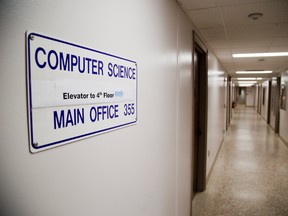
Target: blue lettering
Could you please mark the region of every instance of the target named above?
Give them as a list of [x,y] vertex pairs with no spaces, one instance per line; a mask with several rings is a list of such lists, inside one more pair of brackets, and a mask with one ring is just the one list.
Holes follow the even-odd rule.
[[135,68],[133,68],[132,71],[131,78],[129,79],[136,79],[135,75],[136,73],[135,72]]
[[102,114],[100,108],[101,110],[102,106],[98,106],[97,109],[97,119],[99,122],[99,115]]
[[112,63],[109,63],[108,66],[108,70],[109,68],[108,72],[108,76],[110,76],[111,78],[112,74]]
[[[98,60],[66,53],[61,52],[57,52],[54,50],[50,50],[46,56],[46,52],[44,48],[40,47],[38,47],[35,52],[35,61],[38,67],[42,69],[46,67],[47,66],[47,64],[50,69],[55,70],[57,69],[63,71],[72,71],[70,72],[77,71],[83,73],[85,72],[89,74],[100,75],[104,75],[103,69],[104,65],[103,61]],[[113,76],[118,77],[119,73],[117,69],[117,64],[114,65],[110,62],[108,66],[109,70],[109,76],[115,75]],[[123,75],[120,76],[123,77]],[[125,66],[120,66],[123,67]]]
[[61,110],[60,115],[61,116],[58,116],[57,111],[55,111],[53,112],[54,118],[54,129],[64,127],[64,110]]
[[70,110],[68,110],[66,118],[66,123],[65,127],[68,127],[68,124],[71,124],[73,126],[74,125],[73,122],[72,115]]
[[98,74],[102,73],[100,74],[103,75],[103,66],[104,66],[103,62],[98,60]]
[[115,64],[114,65],[113,69],[114,77],[117,77],[119,73],[119,71],[115,70],[115,68],[118,69],[117,65],[118,66],[119,65]]
[[[108,118],[107,111],[107,106],[101,106],[103,107],[98,107],[98,116],[99,118],[99,113],[102,114],[102,120],[106,119],[105,118],[105,116],[106,114]],[[102,112],[99,112],[99,109],[102,109]]]
[[78,69],[80,73],[83,73],[85,70],[85,57],[83,57],[82,66],[83,66],[81,70],[81,62],[80,64],[81,60],[80,62],[80,56],[78,56]]
[[69,59],[70,55],[68,54],[66,54],[66,58],[64,61],[64,57],[62,52],[61,51],[59,56],[60,66],[60,70],[64,69],[66,72],[66,70],[70,71],[70,57]]
[[118,118],[119,116],[118,112],[119,110],[119,105],[112,105],[108,106],[105,106],[91,107],[90,112],[90,119],[92,122],[109,119]]
[[75,121],[77,124],[80,123],[84,124],[84,108],[82,108],[81,113],[79,109],[75,109],[77,110],[77,115],[76,113],[77,119],[77,121],[75,118]]
[[77,56],[73,55],[71,55],[71,71],[73,71],[73,67],[76,66],[77,66]]
[[119,77],[123,78],[125,74],[124,73],[124,67],[121,65],[119,65],[119,70],[118,68],[119,72]]
[[53,112],[54,122],[54,129],[68,127],[69,125],[74,126],[80,123],[84,124],[84,108],[80,109],[73,109],[73,111],[72,113],[70,109],[68,109],[66,114],[64,110],[59,111],[61,112],[59,113],[56,111]]
[[[48,64],[51,69],[54,70],[57,68],[58,64],[58,57],[56,51],[52,50],[50,50],[48,54]],[[54,54],[55,58],[55,64],[54,67],[51,63],[51,55]]]
[[42,51],[45,56],[46,54],[45,50],[41,47],[38,47],[36,50],[35,54],[35,58],[37,66],[40,68],[44,68],[46,66],[46,62],[44,60],[43,64],[40,64],[38,59],[38,55],[39,51]]
[[97,121],[96,120],[96,108],[95,107],[91,107],[90,112],[90,120],[93,122]]
[[122,78],[132,79],[136,79],[135,72],[135,68],[128,67],[121,65],[120,65],[109,63],[108,66],[108,76],[113,77],[111,76]]
[[90,71],[90,65],[91,59],[90,58],[86,58],[87,62],[87,70],[88,68],[87,72],[89,75]]
[[[119,109],[118,110],[119,105],[115,105],[114,108],[114,115],[110,115],[110,118],[118,118],[119,117],[118,113]],[[111,111],[112,106],[110,106],[109,111],[109,113],[113,113]]]

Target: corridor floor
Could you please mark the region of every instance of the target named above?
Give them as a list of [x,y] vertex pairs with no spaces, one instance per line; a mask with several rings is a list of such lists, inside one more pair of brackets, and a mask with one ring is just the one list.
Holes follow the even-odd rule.
[[220,151],[212,172],[205,192],[196,194],[192,204],[192,216],[288,216],[288,147],[281,142],[279,138],[260,116],[252,109],[243,109],[235,110],[234,115],[224,142]]

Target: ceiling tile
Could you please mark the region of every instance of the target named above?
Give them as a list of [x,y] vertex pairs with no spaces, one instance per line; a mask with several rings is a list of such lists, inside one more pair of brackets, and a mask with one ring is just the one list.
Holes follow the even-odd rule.
[[223,63],[223,66],[227,67],[234,68],[234,63],[232,62],[226,62],[228,63]]
[[250,70],[270,70],[274,71],[277,70],[279,66],[276,64],[272,66],[273,65],[265,66],[266,65],[261,66],[253,64],[237,64],[239,65],[235,66],[235,71]]
[[274,47],[281,46],[286,46],[287,48],[288,44],[288,37],[278,37],[276,38],[275,38],[272,44],[270,45]]
[[209,41],[214,40],[226,40],[226,36],[224,28],[223,27],[221,28],[217,28],[205,29],[201,29],[200,32],[203,37],[207,40]]
[[234,64],[230,63],[223,63],[222,66],[226,69],[232,71],[236,70],[235,69]]
[[276,72],[281,72],[288,71],[287,63],[286,65],[280,66],[274,71]]
[[[278,68],[280,66],[285,66],[285,64],[287,68],[287,60],[288,58],[284,59],[276,58],[266,58],[265,61],[261,61],[261,63],[257,58],[253,60],[255,61],[250,60],[238,59],[234,60],[234,64],[236,69],[239,70],[256,69],[259,70],[274,70]],[[246,69],[245,68],[246,66]]]
[[244,48],[255,48],[262,47],[268,49],[270,44],[272,44],[273,40],[273,38],[261,38],[261,40],[260,40],[257,38],[252,38],[254,39],[238,40],[230,40],[231,49],[232,48],[237,48],[241,47]]
[[[190,10],[189,12],[189,16],[194,24],[196,25],[198,29],[206,28],[210,28],[223,27],[220,15],[218,8],[210,8],[208,9],[194,10]],[[210,18],[213,17],[213,19]]]
[[210,47],[214,50],[215,49],[223,49],[230,48],[230,46],[227,40],[216,40],[212,41],[209,41],[208,43]]
[[237,47],[230,50],[232,51],[230,52],[235,53],[253,53],[266,52],[270,50],[267,50],[267,47],[248,47],[242,48],[244,47]]
[[231,62],[232,60],[232,55],[230,49],[215,49],[213,50],[215,54],[218,58],[219,59],[221,59],[221,61],[226,62],[227,62],[227,60]]
[[[246,25],[263,24],[268,24],[275,23],[288,22],[288,15],[287,11],[288,5],[288,1],[271,1],[267,2],[254,4],[241,5],[233,6],[229,6],[221,7],[222,13],[223,13],[224,21],[226,26]],[[263,13],[263,17],[257,20],[252,20],[247,17],[251,13],[257,13]]]
[[288,52],[288,46],[278,46],[276,47],[272,46],[266,51],[271,52]]
[[267,62],[263,62],[255,61],[256,62],[248,61],[234,61],[235,68],[237,68],[239,70],[272,70],[278,67],[279,63],[280,62],[275,61],[271,62],[272,61]]
[[[288,0],[178,0],[192,21],[203,40],[219,60],[228,74],[235,77],[235,69],[241,70],[256,69],[268,69],[282,71],[288,68],[288,58],[264,58],[265,62],[258,62],[260,58],[248,59],[233,59],[231,55],[233,53],[273,52],[280,51],[288,51]],[[263,13],[263,17],[258,20],[252,20],[248,18],[248,14],[257,12]]]
[[268,38],[275,37],[281,26],[273,24],[269,24],[267,25],[253,25],[226,27],[229,39],[244,39],[255,38],[260,39],[258,38],[262,37]]
[[276,1],[278,0],[219,0],[220,5],[223,6],[232,5],[236,5],[249,4],[256,3]]
[[280,29],[277,35],[277,36],[282,37],[288,36],[288,21],[287,23],[283,23],[279,24],[279,27]]
[[180,3],[181,4],[185,6],[188,10],[197,9],[202,9],[206,8],[217,7],[217,0],[200,0],[202,1],[196,0],[178,0]]

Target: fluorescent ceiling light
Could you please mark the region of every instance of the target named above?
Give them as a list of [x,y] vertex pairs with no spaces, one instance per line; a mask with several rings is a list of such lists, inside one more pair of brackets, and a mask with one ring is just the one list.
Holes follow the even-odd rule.
[[237,80],[256,80],[256,78],[246,77],[248,78],[237,78]]
[[238,81],[238,84],[254,84],[258,81]]
[[271,73],[274,71],[270,71],[266,70],[268,71],[236,71],[236,74],[264,74]]
[[242,78],[244,77],[238,77],[237,80],[261,80],[264,78],[260,77],[256,78],[254,77],[248,77]]
[[232,54],[233,58],[240,58],[255,57],[273,57],[288,56],[288,52],[273,52],[269,53],[253,53],[237,54]]
[[250,87],[254,84],[240,84],[237,86],[242,87]]

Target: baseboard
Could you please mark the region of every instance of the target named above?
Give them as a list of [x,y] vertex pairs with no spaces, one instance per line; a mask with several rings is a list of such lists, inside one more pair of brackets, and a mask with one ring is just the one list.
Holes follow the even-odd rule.
[[283,137],[282,138],[280,134],[279,136],[280,140],[288,147],[288,143]]
[[212,165],[206,178],[206,185],[208,184],[211,174],[214,168],[214,166],[218,158],[218,156],[224,142],[226,135],[227,132],[226,132],[223,137],[220,145],[218,149],[215,157],[213,161]]

